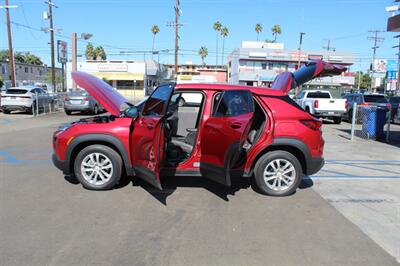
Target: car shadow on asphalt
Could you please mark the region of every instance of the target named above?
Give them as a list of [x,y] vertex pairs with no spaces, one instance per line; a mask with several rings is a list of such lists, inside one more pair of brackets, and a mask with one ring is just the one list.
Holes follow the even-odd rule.
[[[389,135],[389,139],[388,143],[385,139],[385,135],[382,139],[370,139],[370,140],[388,144],[394,146],[398,148],[400,148],[400,131],[396,131],[392,130]],[[337,128],[336,129],[349,135],[345,135],[349,137],[347,138],[350,139],[351,131],[351,129],[347,129]],[[357,137],[362,138],[362,130],[358,129],[356,129],[354,135]],[[384,131],[385,133],[386,131],[386,126]]]
[[[114,189],[117,189],[128,186],[130,184],[134,187],[139,187],[143,189],[163,205],[167,206],[167,198],[175,192],[179,188],[202,188],[210,192],[226,202],[229,202],[229,196],[234,196],[235,193],[243,189],[247,189],[251,187],[254,192],[262,195],[259,191],[255,183],[254,178],[244,178],[238,177],[232,178],[230,187],[227,187],[213,181],[200,177],[163,177],[162,182],[163,191],[156,188],[139,178],[133,177],[128,177],[124,176],[119,183]],[[298,188],[302,190],[310,188],[314,184],[311,178],[305,177],[302,180]],[[72,175],[64,176],[64,179],[71,184],[78,185],[79,181]],[[296,192],[295,192],[289,196],[293,196]],[[262,196],[269,197],[264,195]]]

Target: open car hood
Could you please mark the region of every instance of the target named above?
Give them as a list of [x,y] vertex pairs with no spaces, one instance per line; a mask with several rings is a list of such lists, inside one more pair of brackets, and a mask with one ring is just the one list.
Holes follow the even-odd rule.
[[316,61],[312,61],[308,63],[304,66],[297,70],[293,72],[284,72],[278,75],[275,79],[271,87],[271,88],[276,90],[280,90],[286,93],[292,89],[305,83],[315,78],[328,76],[339,75],[348,69],[342,65],[335,64],[331,64],[321,60]]
[[92,75],[88,74],[84,72],[76,71],[71,73],[72,78],[76,83],[79,87],[83,88],[91,95],[110,113],[117,116],[120,115],[120,106],[125,103],[130,103],[120,93],[104,81]]

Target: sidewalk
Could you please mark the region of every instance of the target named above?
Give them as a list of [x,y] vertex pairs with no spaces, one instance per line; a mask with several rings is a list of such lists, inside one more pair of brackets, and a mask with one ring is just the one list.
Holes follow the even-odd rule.
[[348,219],[355,224],[378,244],[400,262],[400,125],[391,125],[391,142],[387,143],[370,140],[364,140],[356,137],[353,141],[349,141],[348,123],[342,123],[341,125],[327,124],[323,126],[324,137],[326,141],[325,148],[325,154],[326,164],[322,170],[311,178],[314,183],[313,188]]

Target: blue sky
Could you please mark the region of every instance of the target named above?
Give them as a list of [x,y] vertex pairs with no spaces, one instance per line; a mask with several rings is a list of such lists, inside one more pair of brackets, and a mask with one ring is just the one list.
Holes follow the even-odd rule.
[[[215,63],[215,33],[212,28],[213,23],[217,20],[229,28],[230,33],[225,42],[225,50],[228,54],[244,40],[256,40],[255,23],[263,24],[264,29],[260,36],[261,40],[272,39],[271,28],[274,24],[280,24],[283,32],[278,38],[278,42],[284,42],[287,49],[297,49],[300,30],[307,33],[304,38],[304,49],[313,50],[321,50],[326,44],[325,39],[331,39],[331,44],[338,51],[354,52],[359,60],[353,68],[367,69],[372,53],[372,41],[367,40],[368,30],[375,29],[385,30],[388,16],[385,7],[393,4],[393,1],[385,0],[181,0],[181,22],[186,25],[180,29],[181,62],[190,60],[197,63],[201,61],[196,51],[202,46],[207,46],[209,53],[206,63]],[[156,37],[156,49],[171,49],[170,55],[160,55],[160,63],[173,63],[174,30],[166,26],[167,22],[174,20],[174,0],[148,0],[144,1],[126,0],[54,0],[58,7],[54,12],[55,28],[62,28],[61,36],[56,36],[56,40],[61,39],[70,42],[71,33],[75,31],[79,33],[86,32],[93,34],[92,41],[94,45],[103,45],[110,59],[129,59],[143,60],[143,54],[120,55],[121,51],[134,51],[151,50],[152,36],[150,29],[153,24],[159,25],[161,31]],[[48,27],[48,21],[42,20],[42,12],[48,8],[43,0],[9,0],[9,5],[16,5],[20,7],[11,10],[11,21],[31,27],[31,29],[13,24],[14,50],[19,51],[29,51],[38,55],[49,65],[50,60],[49,35],[37,30],[43,27]],[[377,51],[377,58],[396,58],[396,50],[390,47],[397,45],[395,38],[396,33],[380,33],[385,40]],[[0,49],[7,48],[7,35],[4,10],[1,10]],[[83,53],[86,43],[81,40],[78,44],[78,53]]]

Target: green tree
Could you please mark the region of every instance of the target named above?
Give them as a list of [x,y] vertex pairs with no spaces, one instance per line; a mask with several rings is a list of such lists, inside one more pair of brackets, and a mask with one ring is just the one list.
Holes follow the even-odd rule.
[[257,34],[257,42],[259,39],[259,34],[262,32],[263,28],[262,24],[258,23],[255,25],[255,30]]
[[216,30],[216,65],[218,65],[218,42],[219,32],[220,32],[222,28],[222,24],[218,21],[217,21],[213,24],[213,28],[215,32]]
[[106,60],[107,58],[106,53],[103,47],[101,46],[99,46],[95,48],[95,59],[100,61],[101,60]]
[[153,35],[152,50],[152,57],[153,59],[154,49],[155,39],[156,33],[157,35],[160,31],[159,26],[157,25],[153,25],[151,29],[151,31]]
[[208,51],[207,47],[203,46],[199,49],[198,53],[202,60],[203,65],[205,65],[205,61],[204,60],[208,55]]
[[2,76],[0,76],[0,89],[3,87],[4,83]]
[[24,59],[25,63],[35,65],[43,65],[43,63],[40,58],[35,55],[30,53],[31,52],[26,52],[24,55]]
[[[21,53],[23,52],[15,52],[14,55],[14,59],[16,63],[23,63],[37,65],[43,65],[43,63],[39,57],[29,52]],[[9,50],[1,50],[0,53],[0,60],[9,60]]]
[[223,27],[221,30],[221,34],[223,42],[222,43],[222,55],[221,64],[224,64],[224,47],[225,39],[229,34],[229,29],[227,27]]
[[94,60],[96,56],[94,46],[93,47],[92,43],[88,43],[86,47],[85,54],[86,59],[89,60]]
[[[47,73],[46,73],[44,78],[45,82],[50,84],[52,83],[52,79],[51,68],[49,68]],[[56,84],[61,84],[62,82],[62,77],[61,73],[56,72],[55,78],[56,86],[58,85]]]
[[272,33],[274,36],[274,42],[276,42],[277,38],[277,36],[281,34],[282,33],[281,26],[277,24],[275,25],[271,28]]
[[357,71],[355,77],[355,86],[358,88],[362,89],[366,89],[370,88],[371,84],[371,78],[369,74],[368,73],[364,73],[361,71]]

